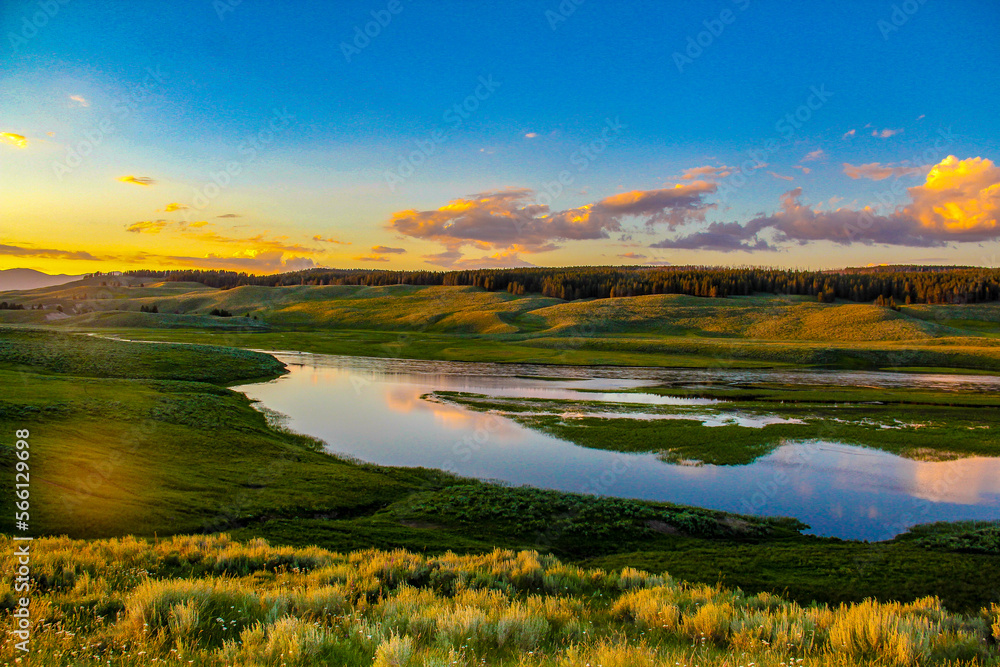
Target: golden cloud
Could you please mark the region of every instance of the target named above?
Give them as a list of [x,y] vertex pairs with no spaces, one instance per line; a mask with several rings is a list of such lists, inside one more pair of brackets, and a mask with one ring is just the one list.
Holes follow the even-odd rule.
[[166,206],[163,212],[171,212],[188,209],[189,208],[185,205],[177,202],[173,202],[166,205]]
[[346,242],[329,237],[325,238],[320,235],[314,235],[312,238],[313,241],[318,242],[337,244],[344,245],[350,245],[352,242]]
[[919,221],[921,228],[925,233],[972,240],[984,240],[1000,236],[1000,168],[991,161],[979,157],[961,160],[954,156],[949,156],[930,170],[923,185],[909,188],[908,192],[914,202],[905,209],[906,214]]
[[145,233],[158,234],[171,223],[167,220],[161,220],[145,221],[139,221],[127,226],[125,231],[136,233]]
[[0,132],[0,143],[6,143],[17,148],[23,149],[27,148],[28,142],[26,138],[22,135],[10,132]]
[[144,186],[149,186],[155,183],[155,180],[150,177],[127,175],[118,178],[117,180],[121,182],[134,184]]

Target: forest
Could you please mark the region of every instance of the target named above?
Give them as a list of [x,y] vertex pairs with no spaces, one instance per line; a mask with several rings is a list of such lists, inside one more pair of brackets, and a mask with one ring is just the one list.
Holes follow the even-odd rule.
[[267,275],[215,270],[133,271],[124,275],[168,281],[194,282],[225,289],[241,286],[336,285],[380,286],[401,284],[420,285],[473,286],[490,291],[506,291],[514,294],[537,293],[565,300],[624,297],[657,294],[678,294],[714,298],[768,293],[777,295],[810,296],[826,303],[839,299],[850,301],[907,304],[918,303],[980,303],[1000,300],[1000,269],[971,267],[884,266],[823,271],[811,271],[769,268],[667,267],[625,267],[597,266],[560,268],[543,267],[449,271],[403,271],[323,268]]

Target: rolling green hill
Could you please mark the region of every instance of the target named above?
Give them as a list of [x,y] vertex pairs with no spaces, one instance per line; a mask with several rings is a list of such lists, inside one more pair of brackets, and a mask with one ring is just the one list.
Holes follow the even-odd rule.
[[[397,285],[381,287],[349,286],[246,286],[218,290],[198,283],[162,282],[143,284],[137,278],[104,278],[43,289],[5,293],[8,301],[25,306],[26,310],[0,310],[0,324],[40,326],[82,331],[113,331],[150,339],[214,343],[213,336],[226,334],[225,344],[257,348],[478,361],[488,360],[548,363],[688,366],[797,364],[865,368],[937,367],[1000,370],[1000,304],[903,306],[897,309],[853,302],[821,303],[809,298],[766,295],[715,299],[678,295],[657,295],[569,301],[534,294],[516,295],[470,287]],[[287,332],[297,332],[293,347],[279,342]],[[212,315],[222,310],[231,317]]]

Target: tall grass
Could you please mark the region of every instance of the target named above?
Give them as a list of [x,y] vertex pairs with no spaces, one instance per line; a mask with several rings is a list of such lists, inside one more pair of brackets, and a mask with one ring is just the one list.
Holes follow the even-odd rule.
[[[341,555],[316,548],[273,547],[260,539],[242,543],[217,535],[174,538],[153,543],[131,538],[85,542],[50,537],[33,542],[34,590],[31,609],[35,626],[30,664],[49,665],[99,664],[128,667],[153,664],[200,665],[376,665],[382,667],[489,664],[552,665],[847,665],[1000,664],[996,643],[1000,635],[1000,606],[994,604],[970,616],[950,613],[933,597],[909,602],[803,606],[771,594],[748,595],[740,590],[693,584],[628,568],[614,573],[569,566],[550,556],[498,549],[488,554],[425,556],[404,551],[365,550]],[[2,630],[12,629],[13,583],[8,574],[0,589],[3,594]],[[0,661],[12,665],[20,656],[6,631]],[[6,574],[13,571],[13,545],[4,537],[0,566]]]

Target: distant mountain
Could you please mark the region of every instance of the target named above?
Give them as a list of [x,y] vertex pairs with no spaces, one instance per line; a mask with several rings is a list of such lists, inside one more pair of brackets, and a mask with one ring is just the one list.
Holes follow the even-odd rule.
[[0,292],[14,290],[27,290],[60,285],[82,279],[84,275],[51,275],[31,269],[9,269],[0,271]]

